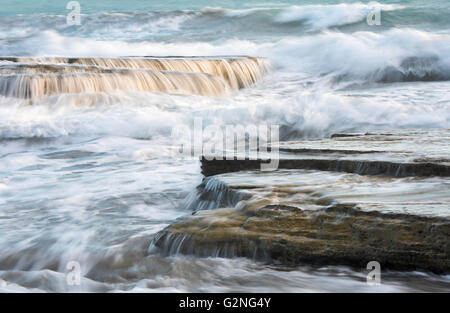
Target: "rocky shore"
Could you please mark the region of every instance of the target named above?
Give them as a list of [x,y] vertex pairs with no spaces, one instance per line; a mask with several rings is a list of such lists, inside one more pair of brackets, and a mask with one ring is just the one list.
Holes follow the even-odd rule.
[[369,261],[376,260],[385,268],[400,270],[426,270],[438,273],[448,273],[450,269],[450,245],[449,241],[450,225],[448,219],[422,217],[398,214],[385,214],[377,212],[362,212],[357,206],[345,205],[334,205],[319,211],[301,210],[295,207],[280,205],[267,205],[260,207],[241,210],[218,209],[216,212],[204,211],[193,217],[171,226],[159,234],[154,244],[168,254],[174,253],[193,254],[201,256],[240,257],[249,257],[264,261],[292,265],[305,263],[315,265],[348,265],[363,269]]
[[264,173],[257,170],[260,160],[202,160],[202,171],[206,177],[197,190],[197,199],[190,205],[194,215],[182,219],[159,233],[153,240],[152,247],[165,254],[194,254],[200,256],[246,257],[277,264],[345,265],[363,269],[369,261],[378,261],[384,269],[403,270],[423,270],[441,274],[450,272],[450,211],[448,195],[449,179],[449,164],[445,157],[448,152],[448,130],[440,130],[441,144],[429,142],[429,148],[423,155],[415,150],[414,142],[426,141],[429,133],[412,131],[393,134],[379,134],[340,136],[311,142],[281,143],[277,148],[281,151],[279,171]]

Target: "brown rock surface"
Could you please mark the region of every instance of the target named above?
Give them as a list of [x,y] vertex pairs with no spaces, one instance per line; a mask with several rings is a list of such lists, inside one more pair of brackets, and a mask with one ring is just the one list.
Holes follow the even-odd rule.
[[162,249],[166,253],[196,254],[201,256],[248,257],[276,263],[289,264],[347,265],[362,268],[370,261],[374,260],[380,262],[382,268],[401,270],[427,270],[437,273],[450,273],[450,224],[448,219],[436,217],[424,217],[402,214],[385,214],[377,212],[365,212],[352,205],[334,205],[318,211],[302,210],[295,207],[279,205],[265,205],[261,207],[246,208],[241,210],[231,209],[222,209],[203,211],[198,214],[173,225],[162,231],[154,241],[154,245]]

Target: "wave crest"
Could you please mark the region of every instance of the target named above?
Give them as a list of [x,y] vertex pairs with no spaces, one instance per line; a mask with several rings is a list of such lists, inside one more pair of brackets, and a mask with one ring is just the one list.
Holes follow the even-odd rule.
[[333,5],[316,5],[294,6],[284,10],[277,16],[275,20],[280,23],[304,22],[309,26],[311,30],[316,30],[325,29],[330,27],[346,25],[364,21],[371,12],[378,11],[391,11],[403,9],[405,6],[395,5],[381,4],[377,2],[371,2],[367,4],[357,2],[359,3],[345,3]]

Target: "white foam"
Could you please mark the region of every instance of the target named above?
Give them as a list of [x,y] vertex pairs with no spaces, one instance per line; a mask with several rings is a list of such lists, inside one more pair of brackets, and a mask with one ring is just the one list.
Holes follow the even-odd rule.
[[345,33],[326,31],[320,34],[301,37],[290,37],[274,42],[257,43],[245,40],[232,39],[216,44],[201,42],[167,43],[157,42],[149,42],[129,43],[122,41],[97,41],[92,39],[65,37],[54,31],[44,31],[38,36],[10,46],[0,48],[0,54],[8,55],[17,50],[27,50],[29,55],[42,56],[97,56],[152,55],[156,56],[179,55],[181,50],[186,55],[240,55],[265,56],[273,60],[276,64],[292,71],[305,72],[315,76],[332,73],[338,75],[345,75],[358,79],[366,79],[387,67],[399,68],[403,60],[409,57],[434,57],[438,59],[436,71],[447,71],[450,66],[450,35],[444,34],[437,34],[410,29],[394,29],[381,33],[365,32]]
[[438,67],[432,68],[438,71],[447,71],[450,64],[450,35],[436,34],[409,29],[395,29],[383,33],[359,32],[349,34],[327,31],[318,35],[283,39],[273,46],[265,50],[278,64],[293,71],[306,72],[314,76],[327,74],[342,75],[355,79],[377,79],[372,76],[388,67],[393,67],[400,70],[401,63],[406,59],[411,57],[422,58],[432,57],[436,58]]
[[315,5],[293,6],[286,9],[277,16],[275,20],[280,23],[287,23],[301,21],[307,24],[311,30],[316,30],[323,29],[335,26],[339,26],[351,24],[365,20],[370,13],[376,10],[387,11],[399,10],[405,7],[396,5],[381,4],[377,2],[371,2],[367,4],[358,2],[356,3],[344,3],[333,5]]
[[[140,151],[138,155],[152,155],[165,152],[164,145],[176,144],[190,142],[190,138],[181,137],[176,140],[170,136],[174,127],[184,125],[191,129],[195,118],[202,118],[204,128],[212,124],[217,126],[258,124],[263,122],[283,126],[286,133],[293,132],[294,137],[321,137],[344,131],[366,131],[393,128],[450,127],[450,116],[449,103],[442,102],[437,98],[431,101],[407,100],[400,96],[390,99],[388,91],[381,95],[351,96],[341,95],[320,89],[316,91],[297,91],[295,95],[283,96],[275,93],[260,97],[266,88],[262,85],[260,90],[255,90],[247,95],[241,94],[229,99],[203,99],[193,96],[174,96],[159,94],[142,94],[128,95],[114,103],[81,104],[78,100],[76,107],[68,101],[71,99],[64,95],[53,98],[57,105],[44,101],[32,106],[18,102],[2,106],[2,114],[0,118],[0,138],[10,138],[57,137],[70,135],[83,136],[120,136],[151,139],[160,146],[158,151]],[[437,86],[430,86],[431,90],[438,90]],[[409,94],[407,88],[401,93]]]

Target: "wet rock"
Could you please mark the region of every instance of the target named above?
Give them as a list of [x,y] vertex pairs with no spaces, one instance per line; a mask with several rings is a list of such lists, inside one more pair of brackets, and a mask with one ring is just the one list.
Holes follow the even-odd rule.
[[381,175],[397,177],[420,176],[439,176],[446,177],[450,176],[450,165],[448,157],[450,153],[450,130],[446,129],[438,130],[416,130],[398,131],[390,133],[344,134],[325,139],[294,142],[283,142],[272,146],[268,153],[262,157],[258,154],[232,158],[228,157],[215,159],[210,156],[201,158],[202,173],[206,176],[210,176],[230,172],[260,169],[262,163],[268,163],[268,160],[274,159],[279,160],[278,169],[307,169],[353,173],[364,175]]
[[[353,173],[364,175],[382,175],[398,177],[419,176],[450,176],[450,166],[443,164],[438,164],[430,162],[404,163],[400,163],[385,161],[347,160],[325,159],[279,159],[278,166],[279,169],[312,169],[324,171],[331,171]],[[269,163],[265,160],[238,160],[237,158],[233,160],[208,160],[202,157],[201,162],[202,175],[209,176],[225,173],[246,170],[252,170],[261,168],[261,163]]]
[[[223,159],[201,158],[202,172],[206,177],[199,189],[198,202],[194,207],[208,208],[202,211],[194,210],[194,215],[182,219],[160,232],[154,239],[151,247],[165,254],[194,254],[200,256],[247,257],[272,263],[288,265],[308,264],[317,265],[344,265],[365,269],[368,262],[377,260],[383,269],[404,270],[423,270],[438,273],[450,273],[450,207],[449,180],[450,130],[412,130],[342,136],[319,140],[281,143],[271,149],[259,159]],[[279,157],[279,169],[272,172],[259,172],[262,161]]]
[[356,137],[361,135],[362,134],[355,133],[351,134],[353,133],[336,133],[331,135],[331,138],[348,137]]
[[404,214],[385,214],[378,212],[367,212],[359,210],[356,205],[335,205],[316,211],[299,209],[295,207],[282,205],[267,205],[259,208],[246,208],[241,210],[223,209],[205,211],[173,225],[158,234],[152,245],[167,254],[179,253],[203,256],[238,257],[248,257],[268,262],[285,264],[346,265],[364,269],[368,261],[379,261],[383,269],[408,270],[426,270],[438,273],[450,273],[450,224],[448,219],[436,217],[422,217]]
[[260,80],[269,70],[271,66],[269,61],[264,58],[241,56],[225,56],[223,57],[145,57],[100,58],[28,57],[13,58],[9,57],[0,57],[0,61],[6,61],[10,63],[0,64],[0,94],[11,97],[39,99],[46,96],[63,93],[104,92],[119,90],[127,91],[166,92],[178,92],[192,94],[212,96],[224,96],[230,91],[248,87]]

